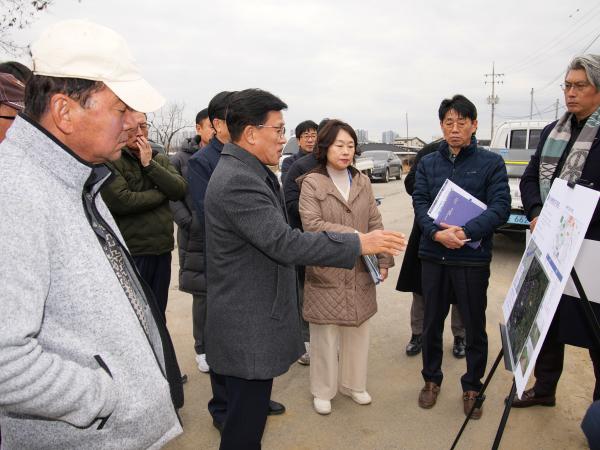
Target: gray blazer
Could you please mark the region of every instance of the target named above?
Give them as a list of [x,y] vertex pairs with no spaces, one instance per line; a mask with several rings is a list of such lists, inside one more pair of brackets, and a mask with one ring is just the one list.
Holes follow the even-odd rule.
[[208,363],[216,373],[248,379],[269,379],[285,373],[289,367],[304,351],[300,330],[300,322],[297,300],[295,265],[310,265],[352,268],[361,252],[358,235],[326,232],[316,233],[304,233],[287,225],[285,210],[279,187],[269,175],[268,169],[255,157],[237,145],[227,144],[208,185],[205,201],[207,258],[207,315],[206,346]]

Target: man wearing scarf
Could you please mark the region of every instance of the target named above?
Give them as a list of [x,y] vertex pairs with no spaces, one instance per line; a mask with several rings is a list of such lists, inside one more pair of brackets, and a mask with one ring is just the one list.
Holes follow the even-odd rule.
[[[600,189],[600,103],[600,55],[589,54],[573,58],[568,67],[563,87],[567,112],[558,120],[548,125],[542,132],[539,144],[526,169],[520,183],[520,189],[524,208],[533,230],[553,181],[557,177],[572,182],[578,182],[596,190]],[[563,294],[548,333],[537,360],[534,372],[536,379],[535,386],[524,392],[521,399],[515,397],[513,407],[527,407],[537,405],[554,406],[556,389],[563,367],[565,344],[588,348],[593,363],[596,380],[593,399],[600,400],[600,350],[595,342],[579,298]],[[597,205],[585,237],[586,241],[600,241],[600,209]],[[595,315],[600,318],[600,305],[592,304]]]

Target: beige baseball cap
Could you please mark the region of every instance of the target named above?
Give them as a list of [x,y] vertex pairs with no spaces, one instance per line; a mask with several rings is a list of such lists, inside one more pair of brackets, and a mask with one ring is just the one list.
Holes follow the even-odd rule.
[[67,20],[56,23],[45,30],[39,38],[31,46],[34,74],[53,77],[78,78],[103,82],[125,103],[132,109],[142,112],[152,112],[163,106],[166,99],[143,78],[123,37],[111,29],[86,20]]

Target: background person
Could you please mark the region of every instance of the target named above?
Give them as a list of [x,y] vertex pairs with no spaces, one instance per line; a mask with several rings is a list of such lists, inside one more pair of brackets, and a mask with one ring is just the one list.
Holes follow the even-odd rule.
[[[191,294],[193,298],[192,311],[194,346],[198,368],[202,372],[208,372],[209,369],[205,359],[204,340],[203,336],[206,315],[205,300],[206,285],[205,278],[204,233],[204,223],[201,224],[196,212],[193,200],[191,183],[183,200],[169,202],[177,227],[177,245],[179,257],[179,290]],[[188,165],[190,158],[208,143],[214,134],[208,115],[208,107],[196,114],[196,129],[199,134],[194,138],[187,141],[176,154],[171,157],[170,161],[178,172],[184,179],[188,180]],[[205,142],[206,137],[209,141]]]
[[312,152],[316,143],[318,125],[313,120],[306,120],[297,125],[295,132],[298,145],[298,152],[284,159],[281,165],[281,182],[285,184],[285,179],[288,172],[293,163]]
[[140,274],[153,292],[165,320],[171,274],[171,260],[174,247],[174,236],[173,215],[168,202],[183,199],[187,188],[187,183],[169,161],[168,156],[152,150],[148,140],[148,126],[145,113],[134,112],[135,126],[129,131],[126,145],[123,149],[121,158],[108,164],[114,175],[112,181],[102,189],[102,196],[114,217],[133,257]]
[[[526,215],[531,222],[530,229],[534,229],[552,183],[556,177],[571,181],[584,180],[598,191],[600,184],[600,55],[588,54],[574,58],[569,64],[563,86],[565,102],[567,110],[561,118],[545,127],[541,134],[538,146],[523,174],[520,184],[521,197]],[[513,407],[527,407],[537,405],[554,406],[556,401],[555,393],[563,368],[565,344],[588,348],[594,369],[595,381],[593,400],[600,400],[600,351],[590,330],[579,299],[563,294],[535,364],[534,374],[536,379],[534,386],[524,392],[521,399],[515,396]],[[585,240],[600,241],[600,204],[594,212],[585,236]],[[600,304],[590,303],[596,316],[600,318]]]
[[[413,296],[410,312],[410,321],[412,334],[409,342],[406,347],[405,351],[408,356],[418,355],[422,349],[422,339],[425,303],[422,296],[421,275],[421,262],[418,256],[419,244],[421,233],[419,226],[415,218],[402,264],[396,287],[396,290],[404,292],[412,292]],[[451,327],[454,338],[453,349],[453,355],[457,358],[463,358],[465,354],[465,331],[457,304],[454,299],[451,309]],[[419,161],[425,156],[436,151],[440,142],[436,141],[426,145],[418,152],[411,168],[404,180],[406,191],[411,197],[414,190],[416,171]]]
[[[369,339],[369,320],[377,310],[375,285],[364,263],[360,257],[351,269],[310,266],[306,267],[306,278],[303,314],[310,326],[312,363],[310,369],[310,380],[314,408],[320,414],[329,414],[331,410],[331,401],[339,391],[361,405],[372,403],[366,388]],[[347,124],[338,120],[331,120],[320,130],[315,156],[320,165],[297,181],[302,184],[299,208],[304,230],[309,232],[362,233],[383,229],[381,216],[378,210],[369,179],[351,166],[357,153],[358,142],[355,131]],[[393,257],[380,255],[379,260],[382,279],[386,280],[389,267],[393,266]]]
[[[316,141],[318,125],[311,120],[307,120],[300,123],[295,130],[295,135],[298,141],[299,151],[283,160],[281,168],[281,181],[284,191],[284,196],[286,199],[286,209],[288,204],[287,203],[286,182],[287,174],[294,163],[303,157],[312,154]],[[304,365],[310,365],[310,355],[309,346],[310,336],[308,323],[301,318],[301,325],[302,333],[305,344],[306,352],[298,359],[298,363]],[[305,270],[304,266],[296,266],[298,278],[298,292],[299,310],[302,311]],[[298,196],[295,199],[295,210],[292,214],[299,219],[298,214]],[[294,179],[290,182],[298,187],[295,180],[298,176],[296,172],[291,172]],[[293,226],[296,227],[291,218],[288,216],[289,223]],[[288,215],[290,213],[288,208]]]
[[22,111],[24,107],[24,102],[25,84],[10,74],[0,73],[0,143],[4,140],[6,133],[13,123],[18,113]]

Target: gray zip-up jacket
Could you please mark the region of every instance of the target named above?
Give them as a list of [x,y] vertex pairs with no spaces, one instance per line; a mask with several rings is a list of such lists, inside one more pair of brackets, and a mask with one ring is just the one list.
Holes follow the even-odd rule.
[[[0,423],[3,449],[126,449],[159,448],[182,431],[170,396],[157,324],[149,315],[146,334],[86,215],[83,198],[85,184],[89,185],[94,168],[82,161],[41,128],[20,117],[15,120],[0,148],[0,287]],[[95,181],[90,190],[97,213],[122,243],[122,238],[106,206],[97,192],[105,178]]]

